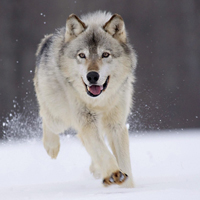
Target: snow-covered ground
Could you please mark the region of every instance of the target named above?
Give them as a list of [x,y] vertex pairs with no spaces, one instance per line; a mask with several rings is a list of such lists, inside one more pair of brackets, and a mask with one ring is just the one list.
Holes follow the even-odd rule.
[[23,142],[11,142],[0,144],[0,199],[5,200],[63,200],[85,199],[89,200],[93,199],[116,200],[175,200],[200,200],[200,130],[193,131],[189,130],[178,134],[175,132],[162,132],[145,135],[134,135],[130,137],[130,143],[132,167],[135,183],[135,188],[131,189],[124,189],[117,186],[113,186],[105,188],[101,185],[101,180],[95,180],[89,172],[90,159],[84,148],[76,137],[61,137],[61,148],[57,159],[53,160],[48,157],[40,141],[34,140]]

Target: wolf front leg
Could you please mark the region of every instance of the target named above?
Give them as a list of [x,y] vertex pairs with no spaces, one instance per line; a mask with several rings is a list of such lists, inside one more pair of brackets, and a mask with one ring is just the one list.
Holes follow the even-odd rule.
[[123,126],[125,127],[118,126],[120,127],[111,128],[111,126],[110,126],[106,128],[107,138],[110,146],[117,160],[119,167],[122,171],[128,175],[128,180],[122,184],[122,187],[127,187],[131,188],[134,187],[133,179],[132,175],[130,158],[129,145],[129,136],[128,131],[125,125]]
[[48,154],[52,159],[56,159],[56,158],[58,154],[60,149],[60,145],[59,136],[58,134],[54,134],[46,125],[43,121],[43,143],[44,147],[46,150]]
[[98,133],[98,131],[96,127],[90,124],[82,129],[79,133],[78,135],[81,140],[87,151],[90,155],[94,163],[100,167],[101,175],[102,176],[104,185],[119,184],[123,183],[126,179],[126,175],[121,172],[117,163],[116,159],[111,153],[108,149],[104,141],[102,136]]

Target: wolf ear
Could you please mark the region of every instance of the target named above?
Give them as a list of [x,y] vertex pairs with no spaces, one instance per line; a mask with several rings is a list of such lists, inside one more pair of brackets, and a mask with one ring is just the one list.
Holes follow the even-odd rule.
[[86,27],[85,23],[80,20],[75,14],[71,14],[67,20],[66,25],[65,40],[65,42],[67,42],[76,37],[86,29]]
[[121,16],[117,14],[114,14],[110,19],[108,22],[107,21],[103,27],[103,29],[111,35],[118,40],[124,42],[125,44],[126,40],[126,36],[125,25],[123,20]]

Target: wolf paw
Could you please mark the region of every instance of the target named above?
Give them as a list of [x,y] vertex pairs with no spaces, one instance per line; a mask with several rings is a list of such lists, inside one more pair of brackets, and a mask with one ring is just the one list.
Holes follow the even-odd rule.
[[113,184],[117,184],[119,185],[125,182],[125,181],[128,177],[128,175],[120,171],[115,171],[117,172],[112,173],[110,177],[104,178],[103,181],[104,186],[108,186]]
[[43,145],[44,143],[44,148],[45,148],[48,154],[52,159],[56,159],[57,156],[59,152],[60,148],[60,144],[58,142],[58,145],[54,146],[52,146],[44,142]]

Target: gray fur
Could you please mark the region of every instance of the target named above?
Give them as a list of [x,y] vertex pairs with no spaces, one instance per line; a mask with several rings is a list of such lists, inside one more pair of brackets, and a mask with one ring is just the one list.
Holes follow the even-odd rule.
[[[81,17],[81,20],[74,14],[70,15],[66,23],[66,27],[59,29],[53,34],[45,36],[39,45],[36,54],[36,70],[34,80],[35,89],[43,122],[43,140],[44,146],[48,153],[52,158],[56,158],[59,151],[60,145],[58,134],[71,127],[77,131],[79,137],[93,160],[89,170],[95,175],[100,174],[105,183],[110,184],[109,180],[112,174],[122,174],[121,170],[130,177],[127,181],[126,178],[122,181],[116,179],[115,184],[121,184],[125,187],[133,187],[133,182],[130,162],[128,132],[126,125],[126,121],[132,105],[133,85],[135,80],[134,71],[136,67],[137,60],[136,55],[132,47],[128,42],[125,26],[121,16],[99,11]],[[99,77],[95,85],[91,85],[86,75],[91,71],[98,73]],[[110,153],[105,144],[103,139],[106,134],[114,156]],[[94,87],[97,88],[97,94],[92,91]],[[103,53],[107,53],[107,57],[102,57]]]

